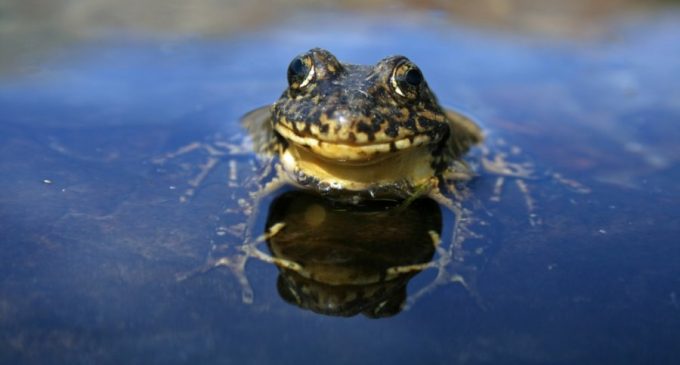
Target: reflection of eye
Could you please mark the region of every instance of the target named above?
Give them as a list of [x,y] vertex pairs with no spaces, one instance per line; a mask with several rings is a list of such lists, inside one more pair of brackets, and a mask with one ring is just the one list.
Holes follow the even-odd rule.
[[409,62],[405,63],[402,63],[395,67],[391,79],[391,83],[396,93],[402,96],[411,98],[415,97],[421,84],[423,83],[424,79],[421,71],[414,65]]
[[302,56],[298,56],[293,59],[290,64],[287,71],[287,75],[289,86],[292,88],[302,88],[309,84],[315,74],[313,65],[309,59]]

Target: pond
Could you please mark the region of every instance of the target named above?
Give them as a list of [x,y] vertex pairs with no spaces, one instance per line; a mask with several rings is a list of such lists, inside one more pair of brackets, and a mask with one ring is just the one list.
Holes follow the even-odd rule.
[[[25,59],[18,67],[5,69],[0,79],[0,363],[300,363],[672,363],[680,361],[680,207],[680,78],[680,13],[650,14],[611,25],[603,36],[557,39],[476,29],[428,12],[412,17],[319,12],[225,37],[141,38],[122,33],[101,42],[75,42],[46,57]],[[211,156],[202,148],[165,159],[183,146],[241,145],[247,134],[239,121],[248,111],[275,101],[286,87],[286,69],[293,56],[318,46],[328,49],[342,61],[370,65],[391,54],[404,54],[419,66],[442,104],[468,115],[481,126],[487,139],[464,158],[477,174],[461,185],[465,192],[462,202],[469,224],[454,233],[455,215],[430,200],[418,200],[395,216],[378,207],[349,208],[288,189],[271,194],[254,206],[248,203],[259,160],[246,149],[220,156],[212,172],[194,187],[192,183]],[[327,223],[315,231],[310,228],[272,237],[247,253],[243,271],[232,264],[212,267],[243,256],[244,230],[257,237],[280,221],[291,227],[308,221],[305,212],[323,209]],[[503,177],[484,168],[482,160],[500,156],[529,170],[525,177]],[[300,273],[261,260],[274,257],[315,262]],[[392,281],[384,278],[389,268],[430,263]],[[442,250],[434,250],[428,231],[442,237]],[[321,278],[342,283],[323,287]],[[349,268],[336,263],[343,260],[358,264]]]

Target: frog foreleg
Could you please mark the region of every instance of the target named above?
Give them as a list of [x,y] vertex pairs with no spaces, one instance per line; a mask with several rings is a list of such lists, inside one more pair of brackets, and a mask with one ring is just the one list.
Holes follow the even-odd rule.
[[416,303],[419,299],[428,294],[440,286],[452,283],[460,284],[475,300],[480,307],[483,307],[481,299],[477,291],[474,286],[469,285],[464,276],[458,273],[464,271],[460,262],[454,258],[454,253],[453,244],[449,245],[446,249],[441,244],[441,238],[435,231],[429,231],[431,236],[437,253],[437,259],[428,263],[391,268],[390,270],[394,272],[400,272],[419,271],[432,268],[437,269],[437,274],[434,280],[433,280],[424,287],[408,297],[404,310],[406,310]]
[[[205,163],[198,166],[199,170],[197,174],[186,183],[190,186],[179,196],[180,202],[185,203],[194,196],[196,190],[225,156],[234,156],[245,153],[247,150],[242,146],[232,144],[225,142],[206,143],[204,142],[194,142],[152,160],[156,164],[163,164],[167,161],[192,152],[202,150],[206,152],[208,157]],[[235,174],[235,169],[230,167],[230,177]]]
[[247,304],[253,303],[254,294],[246,274],[245,270],[247,262],[250,257],[259,259],[266,262],[275,263],[276,259],[258,249],[257,246],[272,237],[285,227],[283,223],[278,223],[273,226],[265,233],[252,242],[246,242],[237,248],[243,253],[230,256],[225,256],[212,260],[209,259],[207,264],[203,267],[188,274],[192,276],[198,273],[205,272],[217,267],[226,267],[234,274],[242,289],[242,301]]
[[535,203],[528,186],[524,180],[520,179],[516,179],[515,184],[518,188],[518,189],[522,194],[529,217],[529,222],[531,226],[540,225],[542,222],[540,218],[535,211]]
[[495,183],[493,189],[492,196],[488,199],[491,201],[496,202],[500,202],[501,200],[503,187],[505,182],[505,178],[504,176],[500,176],[496,178]]

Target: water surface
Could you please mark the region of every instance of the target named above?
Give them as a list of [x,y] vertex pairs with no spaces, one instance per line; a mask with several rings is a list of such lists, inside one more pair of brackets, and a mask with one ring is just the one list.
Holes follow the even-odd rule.
[[[528,363],[678,362],[680,333],[679,200],[680,74],[677,14],[650,17],[612,26],[611,35],[579,40],[554,40],[481,31],[450,23],[434,14],[404,22],[394,18],[314,13],[302,19],[227,38],[147,40],[120,35],[104,42],[75,45],[1,76],[0,83],[0,319],[0,363],[293,363],[298,361],[337,363]],[[218,230],[243,221],[228,212],[245,190],[227,185],[228,162],[217,167],[187,204],[178,200],[205,155],[189,154],[158,166],[152,160],[191,142],[241,137],[240,116],[253,108],[273,102],[285,87],[285,69],[293,55],[321,45],[349,63],[373,63],[390,54],[404,54],[418,64],[443,104],[464,111],[481,124],[495,150],[520,148],[515,159],[533,164],[535,177],[526,181],[542,224],[531,224],[520,187],[509,178],[498,202],[492,201],[496,175],[484,172],[468,184],[472,196],[468,203],[485,224],[474,227],[479,237],[469,239],[472,293],[459,284],[441,285],[406,310],[386,319],[324,316],[286,303],[276,291],[277,268],[252,259],[246,271],[254,292],[253,304],[243,304],[241,285],[228,270],[213,270],[178,282],[175,275],[203,265],[212,246],[229,239]],[[433,279],[433,271],[414,276],[407,288],[412,295]],[[556,173],[580,183],[591,191],[585,194],[553,178]],[[444,232],[450,232],[451,216],[444,214]],[[480,157],[479,149],[468,158],[473,165]]]

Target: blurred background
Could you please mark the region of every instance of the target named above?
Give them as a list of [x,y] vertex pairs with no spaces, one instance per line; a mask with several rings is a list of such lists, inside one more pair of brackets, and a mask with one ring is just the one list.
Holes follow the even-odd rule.
[[[529,34],[545,37],[580,38],[605,34],[613,22],[674,9],[678,1],[670,0],[575,0],[571,1],[549,0],[490,0],[468,1],[427,0],[382,1],[276,0],[272,1],[206,0],[187,1],[177,0],[28,0],[22,1],[2,0],[0,4],[0,70],[5,72],[14,67],[30,67],[25,57],[48,54],[72,43],[91,42],[116,39],[122,36],[133,37],[171,39],[191,37],[223,37],[274,25],[291,18],[304,22],[309,17],[299,16],[313,12],[328,12],[339,11],[373,14],[435,13],[450,22],[501,33]],[[325,29],[316,29],[320,34]]]

